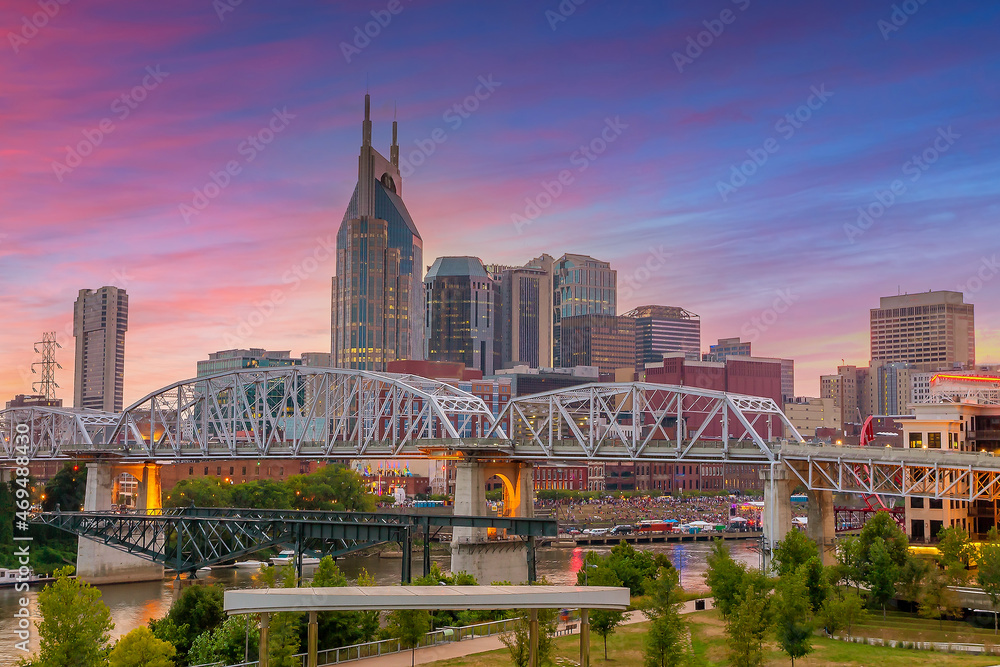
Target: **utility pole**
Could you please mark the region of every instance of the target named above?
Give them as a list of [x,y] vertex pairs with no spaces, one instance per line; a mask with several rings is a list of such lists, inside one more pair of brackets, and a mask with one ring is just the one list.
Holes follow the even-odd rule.
[[41,361],[32,364],[32,373],[38,373],[36,366],[41,366],[41,380],[32,384],[32,391],[36,391],[47,400],[52,400],[56,399],[55,390],[60,387],[55,381],[55,369],[62,369],[61,365],[56,362],[55,355],[56,348],[62,348],[56,339],[56,332],[43,332],[42,339],[34,344],[34,352],[41,355]]

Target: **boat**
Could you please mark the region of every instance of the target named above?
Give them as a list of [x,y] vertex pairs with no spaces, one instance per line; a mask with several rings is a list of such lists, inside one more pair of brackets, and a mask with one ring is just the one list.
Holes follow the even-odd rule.
[[247,560],[245,561],[238,561],[235,563],[235,567],[241,569],[259,569],[267,564],[258,560]]
[[27,576],[20,574],[19,568],[0,568],[0,586],[13,586],[19,583],[36,583],[54,580],[50,577],[46,577],[35,574],[31,568],[28,568],[28,572]]
[[[276,556],[270,558],[270,562],[274,565],[281,565],[296,564],[297,560],[295,550],[283,550]],[[315,557],[303,556],[301,560],[303,566],[308,565],[315,565],[319,563],[320,559]]]

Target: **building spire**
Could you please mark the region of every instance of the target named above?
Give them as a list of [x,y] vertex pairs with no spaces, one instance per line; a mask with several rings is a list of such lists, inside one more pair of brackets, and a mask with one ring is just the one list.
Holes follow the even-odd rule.
[[399,149],[397,139],[397,131],[396,108],[394,103],[394,118],[392,126],[392,142],[390,150],[390,160],[392,165],[398,169],[399,165]]
[[370,95],[366,92],[365,99],[365,116],[363,124],[363,146],[371,146],[371,136],[372,128],[370,116]]

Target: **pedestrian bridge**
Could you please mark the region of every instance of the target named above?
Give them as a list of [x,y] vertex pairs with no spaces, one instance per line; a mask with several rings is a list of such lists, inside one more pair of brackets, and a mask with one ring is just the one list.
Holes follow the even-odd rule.
[[241,370],[177,382],[147,395],[119,414],[68,408],[26,407],[0,411],[0,456],[6,459],[109,459],[164,462],[224,458],[292,458],[323,459],[488,456],[517,460],[719,461],[774,462],[773,444],[788,430],[797,441],[802,439],[771,399],[695,388],[644,383],[595,383],[512,399],[496,416],[480,398],[448,383],[416,376],[343,369],[288,367]]

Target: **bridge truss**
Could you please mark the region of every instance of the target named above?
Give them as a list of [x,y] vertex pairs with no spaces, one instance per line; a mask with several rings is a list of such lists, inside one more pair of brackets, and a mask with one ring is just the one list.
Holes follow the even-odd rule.
[[120,420],[120,415],[92,410],[51,407],[32,406],[28,407],[9,408],[0,412],[0,444],[4,458],[16,459],[20,453],[33,460],[40,457],[58,456],[61,451],[81,448],[92,448],[109,441]]
[[709,461],[774,462],[773,444],[787,432],[799,442],[803,438],[772,399],[683,386],[633,382],[629,383],[595,383],[515,398],[509,402],[485,438],[507,433],[514,457],[567,460],[582,459],[633,461]]
[[420,529],[424,537],[424,575],[428,574],[430,566],[430,527],[463,526],[492,528],[528,539],[530,560],[534,558],[534,538],[557,536],[556,520],[545,519],[409,514],[191,507],[122,514],[111,512],[47,512],[34,515],[30,522],[51,526],[98,542],[175,570],[179,574],[246,556],[270,547],[291,546],[301,558],[303,550],[336,557],[387,542],[403,545],[401,581],[410,582],[412,570],[411,550],[413,535]]
[[780,459],[801,483],[811,490],[821,490],[864,495],[910,496],[971,502],[981,500],[1000,500],[1000,460],[987,453],[962,452],[951,450],[934,450],[868,447],[823,446],[804,444],[787,444],[780,447]]

